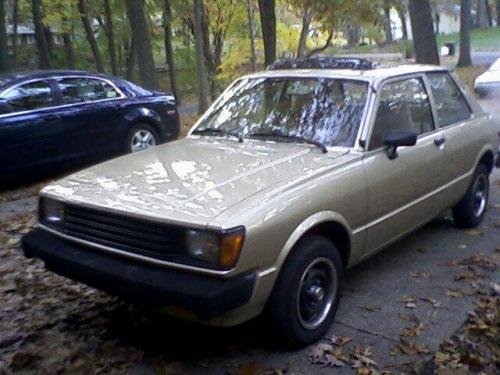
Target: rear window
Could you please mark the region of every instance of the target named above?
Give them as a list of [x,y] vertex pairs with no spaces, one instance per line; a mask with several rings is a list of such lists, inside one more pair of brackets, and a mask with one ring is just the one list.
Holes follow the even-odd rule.
[[69,104],[78,103],[117,98],[120,96],[116,89],[106,81],[89,78],[64,78],[57,81],[65,104]]
[[471,118],[471,111],[465,98],[456,84],[450,76],[449,73],[443,72],[438,73],[429,73],[427,74],[431,87],[437,112],[439,125],[442,127],[448,126],[465,120]]

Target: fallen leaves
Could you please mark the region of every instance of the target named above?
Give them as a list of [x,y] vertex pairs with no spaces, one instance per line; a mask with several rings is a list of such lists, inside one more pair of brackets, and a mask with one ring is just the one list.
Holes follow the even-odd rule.
[[310,359],[311,363],[325,367],[341,367],[350,366],[354,369],[356,369],[358,374],[378,374],[377,368],[377,364],[371,357],[373,353],[373,347],[371,346],[364,347],[360,346],[356,346],[350,354],[345,354],[343,346],[344,345],[351,341],[351,338],[345,337],[333,337],[328,338],[332,344],[320,343],[314,346],[310,353]]
[[420,300],[424,302],[430,303],[432,306],[437,308],[437,307],[441,306],[441,302],[435,299],[427,297],[421,297]]
[[496,269],[496,265],[495,262],[490,259],[482,253],[479,253],[464,259],[459,262],[460,265],[471,266],[475,266],[485,270],[492,271]]
[[417,299],[414,297],[407,297],[403,299],[402,302],[405,303],[405,307],[413,309],[417,307],[416,302]]
[[379,305],[369,304],[363,304],[365,305],[361,305],[361,309],[362,308],[367,311],[372,312],[376,312],[381,310],[381,307]]
[[410,276],[414,278],[423,278],[427,279],[427,278],[431,277],[431,273],[429,272],[409,272]]
[[401,337],[397,345],[397,349],[401,352],[407,355],[415,355],[426,354],[430,353],[430,352],[427,346],[423,344],[418,344],[402,338]]

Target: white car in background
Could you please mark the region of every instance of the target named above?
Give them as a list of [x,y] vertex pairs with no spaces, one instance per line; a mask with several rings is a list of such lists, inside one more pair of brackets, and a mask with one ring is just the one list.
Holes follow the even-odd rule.
[[491,95],[494,91],[500,94],[500,59],[497,59],[493,65],[485,72],[476,78],[474,86],[474,90],[481,96]]

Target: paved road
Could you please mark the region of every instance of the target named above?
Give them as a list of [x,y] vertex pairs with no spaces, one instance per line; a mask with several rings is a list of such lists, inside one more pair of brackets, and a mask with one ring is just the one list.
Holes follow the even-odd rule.
[[482,65],[490,65],[494,63],[499,57],[500,59],[500,51],[472,51],[471,56],[473,64]]

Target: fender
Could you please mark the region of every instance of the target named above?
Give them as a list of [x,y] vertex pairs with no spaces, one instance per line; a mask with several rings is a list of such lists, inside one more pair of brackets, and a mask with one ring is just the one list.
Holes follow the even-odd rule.
[[296,243],[302,236],[312,228],[319,224],[327,222],[335,222],[344,226],[348,233],[350,241],[352,242],[352,231],[346,219],[338,213],[333,211],[321,211],[310,216],[301,223],[296,228],[289,237],[282,249],[275,264],[275,268],[279,270]]
[[148,122],[158,127],[162,127],[162,123],[161,116],[157,112],[151,109],[144,107],[139,107],[131,110],[125,115],[122,121],[125,125],[130,125],[142,121]]
[[487,144],[483,146],[480,151],[476,157],[473,167],[473,169],[471,172],[471,177],[475,169],[478,165],[480,160],[485,154],[489,152],[493,154],[493,167],[494,169],[495,157],[495,152],[493,146],[489,144]]

